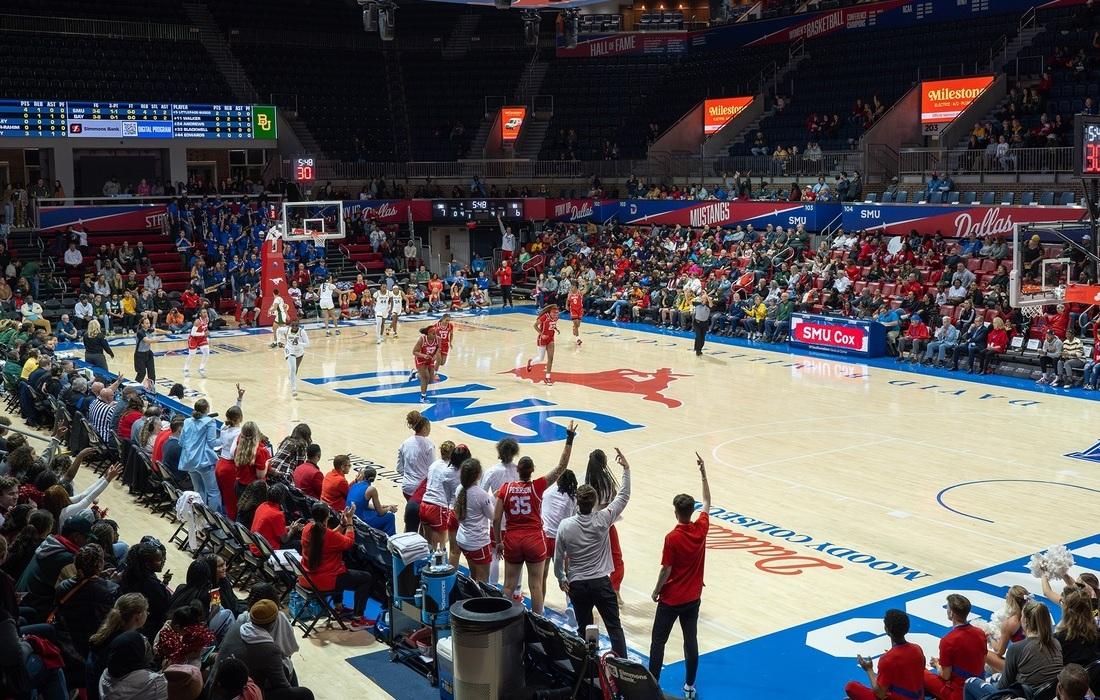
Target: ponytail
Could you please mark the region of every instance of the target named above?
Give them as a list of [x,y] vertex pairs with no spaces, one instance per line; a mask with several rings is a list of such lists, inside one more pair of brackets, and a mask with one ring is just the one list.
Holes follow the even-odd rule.
[[210,407],[208,401],[205,399],[199,399],[194,405],[194,409],[192,413],[192,419],[196,420],[202,417],[208,413]]
[[429,420],[416,410],[411,410],[406,417],[406,423],[408,427],[416,433],[419,434],[425,426],[429,424]]
[[462,464],[460,468],[460,481],[461,487],[456,498],[455,506],[454,510],[456,518],[460,521],[464,519],[467,513],[467,491],[480,480],[482,468],[480,462],[475,458],[468,458]]
[[323,553],[324,538],[330,511],[328,506],[322,502],[317,502],[311,507],[312,527],[308,541],[304,546],[306,553],[306,560],[310,570],[315,570],[320,566]]

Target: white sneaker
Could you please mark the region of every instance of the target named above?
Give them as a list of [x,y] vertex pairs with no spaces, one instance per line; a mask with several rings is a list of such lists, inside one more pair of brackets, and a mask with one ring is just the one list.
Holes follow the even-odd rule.
[[325,336],[327,337],[331,336],[331,332],[328,330],[325,331]]
[[1053,387],[1058,387],[1059,385],[1059,380],[1060,379],[1056,378],[1050,382],[1050,386]]
[[295,390],[293,391],[292,392],[292,396],[293,398],[297,398],[298,394],[299,393]]
[[191,375],[190,374],[189,370],[185,368],[183,371],[183,375],[184,377],[188,377]]
[[380,336],[379,335],[376,339],[376,344],[380,344],[383,342],[383,338]]
[[199,371],[200,376],[204,378],[206,377],[205,369],[204,368],[200,368]]
[[697,692],[694,686],[685,685],[683,688],[683,692],[685,700],[695,700],[697,697]]

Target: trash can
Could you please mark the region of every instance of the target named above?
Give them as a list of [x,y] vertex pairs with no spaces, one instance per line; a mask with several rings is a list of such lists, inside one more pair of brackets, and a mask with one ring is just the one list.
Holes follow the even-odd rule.
[[519,603],[506,598],[487,597],[467,599],[455,603],[450,607],[455,700],[500,700],[516,697],[525,684],[524,655],[525,629],[524,621],[525,607]]

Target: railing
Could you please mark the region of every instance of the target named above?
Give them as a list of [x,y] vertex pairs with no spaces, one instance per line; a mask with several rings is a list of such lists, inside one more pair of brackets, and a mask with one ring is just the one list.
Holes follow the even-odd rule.
[[[189,202],[202,200],[207,196],[196,194],[181,196],[138,196],[122,195],[110,197],[103,196],[89,197],[44,198],[31,200],[33,221],[36,229],[41,228],[39,206],[116,206],[165,204],[182,199]],[[228,194],[222,194],[218,197],[224,201],[235,201],[247,199],[256,202],[256,195]],[[266,198],[276,204],[282,201],[282,195],[275,193],[264,193]]]
[[789,177],[830,175],[842,171],[851,173],[861,168],[862,154],[857,151],[840,151],[836,152],[823,152],[820,157],[800,155],[777,159],[770,156],[722,156],[709,158],[696,156],[674,156],[669,159],[668,174],[672,177],[689,177],[712,178],[727,173],[741,172],[760,176]]
[[899,155],[899,173],[909,175],[942,172],[965,174],[1071,173],[1073,162],[1072,147],[1049,147],[1045,148],[1011,148],[1006,157],[1000,159],[985,150],[951,149],[903,149]]
[[[583,180],[595,175],[604,178],[624,178],[633,173],[640,177],[659,176],[648,161],[541,161],[519,160],[468,160],[449,162],[350,162],[321,160],[315,164],[317,180],[362,180],[378,177],[401,180],[444,179],[469,179],[476,175],[480,178],[531,180],[550,179]],[[283,161],[283,177],[288,179],[293,175],[289,161]]]
[[47,16],[0,14],[0,30],[11,31],[75,35],[114,38],[156,39],[173,40],[199,40],[200,34],[197,28],[184,25],[78,18],[61,18]]
[[[1041,55],[1037,56],[1027,56],[1015,58],[1012,64],[1014,67],[1012,72],[1016,81],[1019,81],[1021,75],[1026,76],[1032,76],[1041,75],[1046,69],[1044,56]],[[1005,74],[1009,73],[1009,70],[1005,69]]]
[[[359,34],[343,34],[245,28],[237,28],[229,30],[229,43],[266,44],[335,48],[353,50],[371,49],[379,50],[381,43],[377,35]],[[525,48],[522,37],[494,36],[481,37],[476,35],[470,37],[470,48],[480,50],[521,50]],[[400,51],[441,51],[445,43],[445,36],[411,36],[400,38]]]

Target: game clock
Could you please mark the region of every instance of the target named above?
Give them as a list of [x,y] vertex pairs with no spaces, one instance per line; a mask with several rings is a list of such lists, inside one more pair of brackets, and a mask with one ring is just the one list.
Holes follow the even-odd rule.
[[315,159],[310,155],[305,157],[299,157],[294,159],[294,181],[309,183],[314,182],[316,178],[316,172]]
[[432,204],[433,220],[437,222],[488,222],[495,221],[498,216],[505,221],[517,221],[523,219],[524,205],[522,200],[488,199],[453,199],[449,200],[434,200]]
[[1092,179],[1100,179],[1100,117],[1094,116],[1078,115],[1075,120],[1076,144],[1076,154],[1075,171],[1077,176]]

